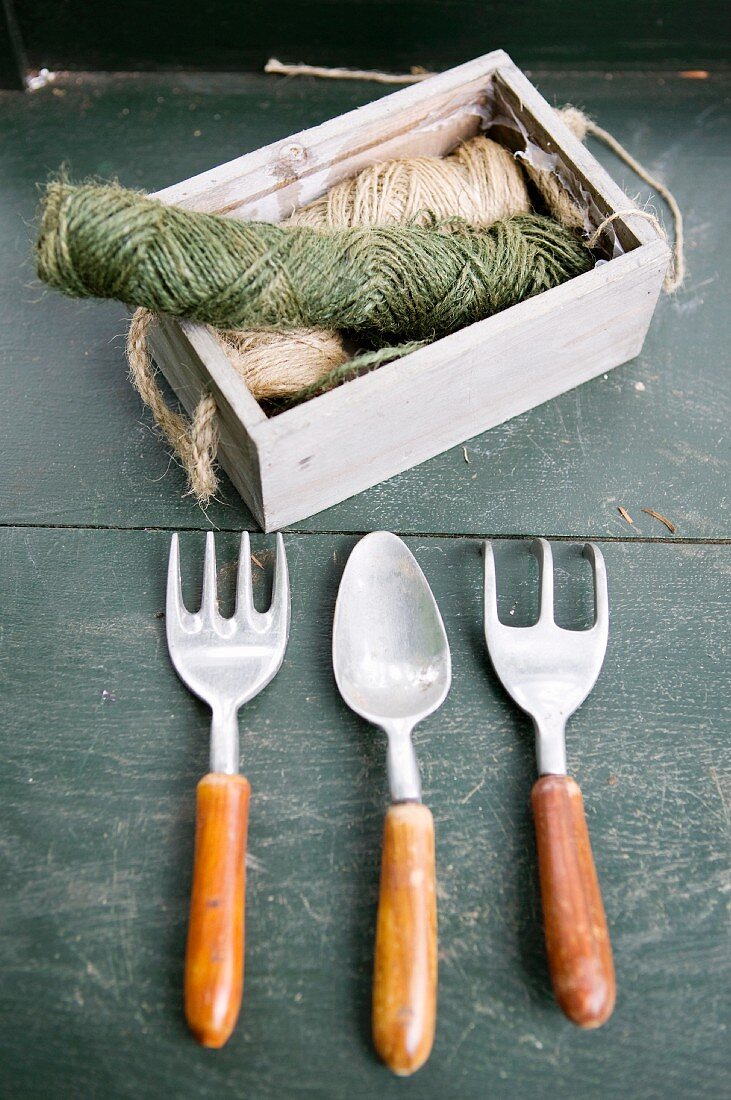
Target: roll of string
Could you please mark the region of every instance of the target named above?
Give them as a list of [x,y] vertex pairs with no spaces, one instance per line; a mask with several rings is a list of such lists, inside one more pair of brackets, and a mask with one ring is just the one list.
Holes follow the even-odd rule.
[[[156,381],[146,344],[146,329],[154,314],[165,313],[230,330],[273,330],[269,339],[312,340],[312,328],[345,333],[376,349],[360,359],[368,368],[486,316],[587,270],[594,263],[590,251],[571,232],[552,219],[526,213],[479,229],[458,218],[416,217],[425,224],[378,226],[333,230],[245,222],[178,209],[116,186],[90,184],[75,186],[59,179],[47,186],[37,252],[39,277],[72,296],[115,298],[140,308],[131,325],[128,347],[133,380],[187,470],[192,491],[202,503],[215,493],[217,483],[213,467],[217,443],[216,408],[212,395],[203,394],[191,422],[167,408]],[[332,385],[351,364],[336,359],[329,373]],[[308,386],[305,381],[302,397],[319,388],[319,380]],[[406,341],[394,350],[387,345],[395,341]]]
[[[420,157],[381,162],[336,185],[325,196],[294,212],[286,224],[329,228],[401,224],[425,225],[435,218],[458,217],[478,228],[531,209],[523,173],[510,153],[492,140],[479,136],[463,143],[446,158]],[[302,327],[284,330],[275,328],[213,330],[229,360],[258,398],[302,398],[416,347],[412,340],[398,347],[351,357],[340,331],[333,328]],[[150,310],[138,309],[129,331],[128,352],[132,379],[186,468],[194,493],[204,499],[215,491],[216,480],[212,467],[216,446],[215,403],[204,394],[191,423],[167,407],[157,382],[146,344],[146,328],[155,320]],[[139,248],[138,238],[120,241],[119,266],[126,267],[131,250]],[[45,223],[52,221],[51,210],[60,192],[48,191]],[[61,263],[46,264],[46,276],[52,281],[60,275]],[[74,293],[87,293],[72,274],[65,289]],[[72,237],[79,224],[79,208],[67,218]],[[121,290],[110,289],[110,293],[124,296]],[[93,265],[95,254],[93,248],[89,254]]]
[[[456,215],[475,226],[486,227],[499,220],[532,210],[523,169],[539,192],[548,211],[568,228],[580,230],[584,225],[584,216],[555,175],[525,162],[519,163],[506,148],[481,134],[464,142],[444,158],[431,156],[395,159],[377,163],[337,184],[319,199],[293,212],[283,224],[336,229],[362,226],[422,223],[430,216],[446,218]],[[269,329],[214,332],[229,360],[258,400],[290,402],[300,400],[375,365],[371,356],[351,355],[340,332],[323,329],[304,329],[294,333]],[[581,112],[569,107],[560,112],[568,127],[582,140],[588,123]],[[134,331],[138,331],[143,318],[138,316]],[[394,349],[393,358],[406,349]]]
[[332,230],[241,221],[179,209],[116,186],[89,184],[75,186],[60,180],[47,185],[37,252],[39,277],[70,296],[108,298],[220,328],[332,328],[351,334],[374,348],[403,340],[432,340],[561,283],[591,267],[591,251],[555,219],[526,213],[479,230],[460,220],[434,221],[429,225],[385,226]]
[[[480,135],[464,142],[444,158],[429,156],[397,159],[376,163],[331,188],[324,196],[295,211],[283,224],[329,229],[406,224],[427,224],[432,217],[445,219],[456,216],[477,227],[487,227],[496,221],[531,211],[531,206],[524,176],[512,155],[495,141]],[[323,388],[372,365],[370,357],[350,356],[341,333],[331,329],[306,329],[293,334],[267,329],[250,331],[226,331],[215,334],[231,362],[257,399],[297,399]]]

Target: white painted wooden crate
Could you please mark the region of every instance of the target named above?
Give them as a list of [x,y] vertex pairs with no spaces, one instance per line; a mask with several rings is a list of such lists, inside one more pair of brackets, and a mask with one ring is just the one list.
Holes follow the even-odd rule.
[[[669,249],[646,221],[630,216],[612,223],[624,253],[586,273],[269,419],[205,326],[164,319],[150,337],[155,360],[189,412],[207,389],[218,403],[221,434],[219,461],[265,531],[273,530],[307,517],[431,457],[634,357],[641,350],[669,259]],[[594,220],[634,206],[503,51],[494,52],[159,192],[157,198],[186,208],[248,219],[278,221],[371,163],[399,156],[447,153],[460,141],[477,133],[495,93],[539,147],[556,155],[562,170],[590,196]]]

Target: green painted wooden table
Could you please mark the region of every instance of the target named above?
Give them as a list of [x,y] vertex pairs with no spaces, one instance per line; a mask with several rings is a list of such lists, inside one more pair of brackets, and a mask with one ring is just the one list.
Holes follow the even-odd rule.
[[[661,302],[640,358],[467,444],[468,464],[460,447],[307,521],[286,535],[293,590],[292,640],[281,674],[241,715],[243,765],[252,783],[245,1009],[234,1037],[221,1053],[197,1049],[182,1021],[181,979],[193,836],[194,786],[207,760],[207,713],[181,686],[167,663],[162,612],[169,530],[188,529],[183,541],[191,603],[202,556],[201,528],[219,527],[221,578],[230,595],[239,528],[254,525],[230,487],[206,516],[194,507],[125,379],[121,307],[64,300],[35,283],[30,255],[37,182],[66,159],[74,176],[100,173],[151,190],[364,102],[380,92],[374,86],[246,77],[162,76],[71,78],[31,95],[0,95],[0,363],[4,397],[0,411],[0,725],[2,772],[0,783],[0,1096],[29,1098],[218,1097],[506,1097],[719,1097],[728,1078],[728,703],[725,697],[730,561],[725,501],[728,439],[728,210],[719,201],[728,174],[729,78],[690,81],[673,74],[541,74],[533,76],[550,101],[580,103],[673,187],[687,216],[689,278],[676,297]],[[437,823],[440,912],[440,1010],[437,1040],[431,1062],[410,1082],[392,1079],[370,1052],[368,1011],[380,830],[386,797],[383,744],[337,698],[329,664],[330,628],[338,578],[357,534],[382,526],[405,534],[435,590],[453,650],[454,684],[445,706],[417,731],[425,791]],[[557,596],[562,624],[584,626],[591,610],[589,575],[578,549],[587,535],[602,540],[610,578],[612,625],[607,662],[596,688],[569,728],[569,757],[584,794],[615,950],[619,987],[617,1011],[604,1030],[585,1035],[563,1020],[552,1002],[544,957],[528,796],[534,773],[530,728],[507,700],[488,667],[482,640],[480,535],[497,535],[502,611],[507,622],[527,623],[535,606],[535,581],[523,535],[557,537]],[[636,181],[599,148],[598,155],[633,194]],[[642,509],[654,507],[678,524],[674,538]],[[255,535],[254,550],[268,565],[272,539]],[[266,570],[256,570],[259,598],[266,599]],[[636,520],[632,528],[616,512],[621,503]]]

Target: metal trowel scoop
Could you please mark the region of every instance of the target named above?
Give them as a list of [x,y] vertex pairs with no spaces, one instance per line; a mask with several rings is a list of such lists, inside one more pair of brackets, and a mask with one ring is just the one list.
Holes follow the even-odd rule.
[[416,560],[401,539],[386,531],[366,535],[353,550],[343,574],[336,605],[333,638],[333,666],[338,687],[345,702],[359,715],[383,729],[388,737],[388,775],[392,802],[385,821],[375,952],[372,1020],[374,1043],[379,1056],[397,1075],[410,1075],[427,1060],[433,1043],[436,1015],[437,955],[434,830],[431,812],[422,804],[419,771],[410,735],[415,725],[437,709],[447,696],[451,680],[451,661],[447,637],[434,597]]

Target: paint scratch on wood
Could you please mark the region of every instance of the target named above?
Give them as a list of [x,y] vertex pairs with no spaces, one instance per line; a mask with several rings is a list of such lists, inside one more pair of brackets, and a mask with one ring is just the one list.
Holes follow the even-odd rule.
[[483,775],[482,779],[476,784],[460,802],[463,805],[467,803],[471,798],[483,788],[485,781],[485,776]]
[[722,806],[724,819],[727,825],[731,824],[731,815],[728,802],[727,797],[719,778],[716,767],[709,767],[709,773],[716,787]]

